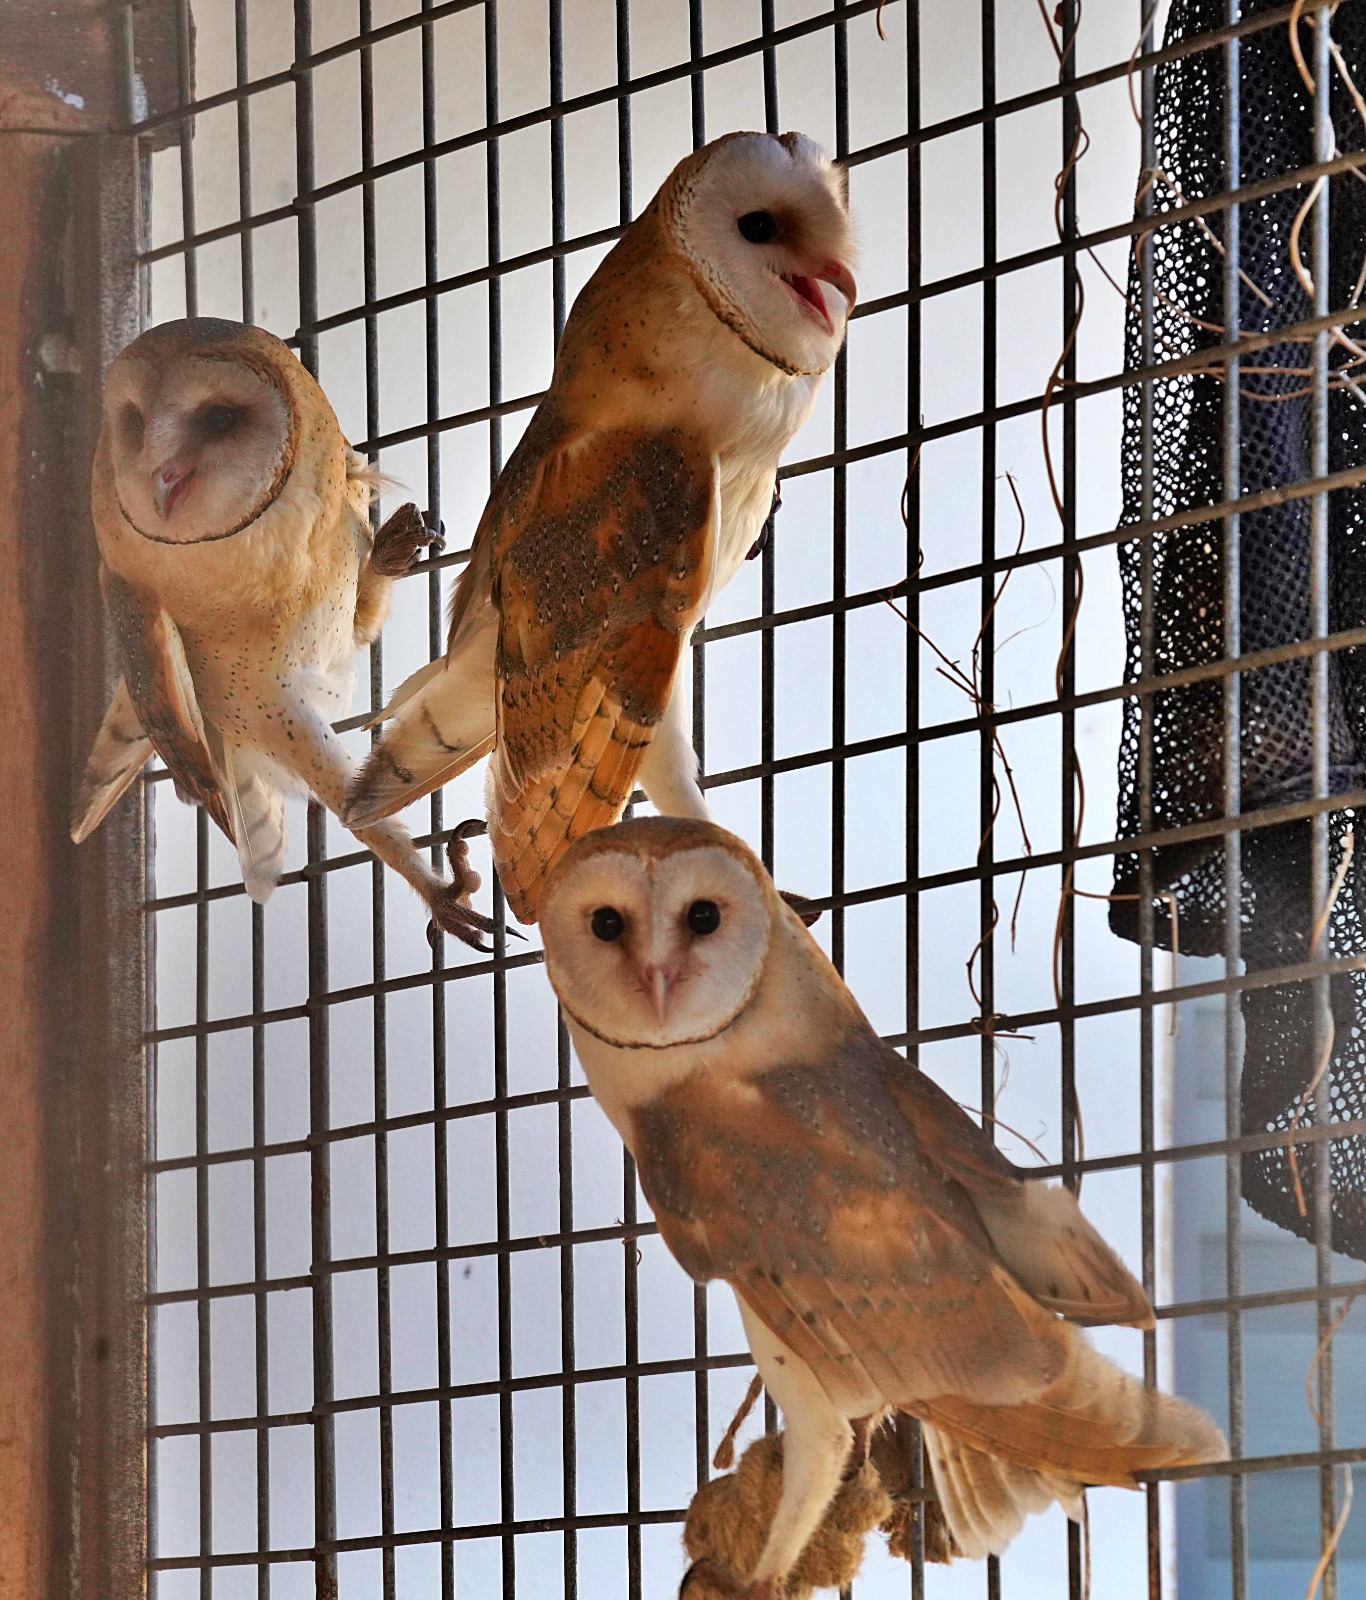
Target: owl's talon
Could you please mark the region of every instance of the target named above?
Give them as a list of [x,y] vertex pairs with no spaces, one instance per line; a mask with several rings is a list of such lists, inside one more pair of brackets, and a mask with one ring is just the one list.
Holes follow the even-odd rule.
[[403,576],[413,571],[420,553],[424,548],[434,555],[444,549],[444,525],[437,521],[434,526],[431,512],[421,512],[415,503],[409,502],[398,508],[382,525],[375,537],[369,560],[372,570],[381,576],[394,578]]
[[454,830],[447,843],[447,857],[451,882],[436,889],[429,900],[432,921],[428,930],[429,941],[435,946],[437,930],[450,934],[483,953],[490,953],[492,947],[484,943],[481,936],[492,934],[495,926],[492,920],[472,908],[470,898],[481,887],[482,879],[470,864],[465,831],[469,826],[468,822]]
[[809,898],[787,891],[779,891],[780,898],[794,910],[804,925],[809,928],[819,921],[824,913],[823,909],[815,905]]
[[[493,947],[482,942],[482,935],[493,935],[496,922],[471,908],[470,898],[481,887],[482,879],[469,862],[467,838],[486,832],[486,826],[481,818],[465,820],[450,832],[447,842],[447,858],[452,880],[434,892],[429,902],[432,918],[428,928],[428,939],[435,949],[438,931],[448,933],[482,953],[491,953]],[[505,934],[521,939],[526,936],[511,927],[504,927]]]

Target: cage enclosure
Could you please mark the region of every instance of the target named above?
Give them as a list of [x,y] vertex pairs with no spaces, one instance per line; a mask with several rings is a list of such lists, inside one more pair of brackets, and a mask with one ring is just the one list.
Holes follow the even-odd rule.
[[[67,854],[65,804],[118,670],[99,602],[86,482],[107,363],[142,327],[188,315],[254,322],[283,338],[323,386],[353,447],[386,478],[374,525],[409,498],[445,524],[447,547],[401,581],[342,734],[355,761],[370,748],[369,713],[445,646],[446,609],[490,489],[543,393],[575,294],[680,159],[722,132],[802,130],[844,164],[859,241],[859,294],[844,349],[784,460],[768,536],[708,611],[687,662],[693,737],[712,811],[823,914],[813,931],[882,1036],[968,1108],[1017,1163],[1069,1183],[1154,1301],[1156,1329],[1094,1329],[1094,1345],[1137,1376],[1202,1403],[1227,1430],[1233,1460],[1090,1494],[1085,1530],[1054,1506],[987,1562],[926,1560],[926,1488],[914,1429],[901,1431],[909,1538],[870,1537],[854,1596],[1209,1596],[1366,1595],[1366,1541],[1349,1486],[1366,1447],[1361,1285],[1361,937],[1353,826],[1366,794],[1359,744],[1362,206],[1366,3],[851,0],[132,0],[15,5],[0,31],[0,138],[12,161],[15,227],[0,272],[17,313],[0,342],[4,573],[19,626],[0,646],[16,687],[11,798],[20,871],[1,890],[14,1076],[10,1174],[0,1187],[15,1291],[12,1510],[0,1514],[18,1596],[672,1596],[685,1567],[679,1524],[754,1371],[731,1294],[689,1282],[661,1241],[628,1156],[589,1093],[546,978],[538,929],[516,940],[483,840],[472,841],[493,952],[428,935],[425,907],[317,804],[298,812],[279,889],[264,906],[245,894],[234,851],[154,761],[96,839]],[[435,865],[454,826],[484,810],[478,769],[407,813]],[[743,1424],[740,1446],[779,1423],[771,1402]]]

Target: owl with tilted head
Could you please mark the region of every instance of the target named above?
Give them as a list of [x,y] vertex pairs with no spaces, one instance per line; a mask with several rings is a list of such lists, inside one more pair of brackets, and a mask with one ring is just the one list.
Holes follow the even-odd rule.
[[[323,390],[283,342],[258,327],[199,317],[166,323],[144,332],[113,361],[105,381],[103,423],[92,473],[92,510],[101,557],[101,583],[124,671],[96,739],[76,800],[71,835],[79,843],[98,825],[155,749],[183,799],[201,804],[236,847],[248,894],[266,900],[280,875],[285,847],[285,795],[298,791],[339,812],[352,774],[351,762],[330,723],[350,709],[356,649],[374,639],[386,616],[390,584],[434,538],[415,506],[404,506],[374,535],[369,517],[376,476],[349,447]],[[357,836],[418,890],[439,926],[473,942],[491,926],[467,905],[478,880],[467,870],[463,842],[453,846],[454,881],[445,882],[427,864],[402,826],[387,820],[357,831]]]

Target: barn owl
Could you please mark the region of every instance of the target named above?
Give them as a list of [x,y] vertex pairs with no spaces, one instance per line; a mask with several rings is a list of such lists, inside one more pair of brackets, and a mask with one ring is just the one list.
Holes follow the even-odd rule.
[[651,802],[665,814],[706,818],[680,682],[680,662],[706,606],[754,546],[774,498],[777,457],[810,413],[822,376],[837,355],[855,296],[845,177],[806,136],[733,133],[682,160],[586,285],[568,318],[549,390],[493,489],[453,602],[447,654],[403,683],[385,712],[395,720],[363,770],[343,817],[353,825],[386,817],[494,751],[487,783],[489,826],[500,879],[516,917],[534,922],[544,873],[570,840],[618,819],[638,778]]
[[[111,365],[105,385],[103,425],[93,468],[92,509],[102,561],[101,584],[125,669],[86,765],[73,813],[72,838],[87,838],[156,749],[183,799],[199,802],[237,848],[246,891],[258,902],[267,899],[280,875],[285,843],[284,793],[302,789],[338,812],[354,769],[330,723],[350,707],[355,649],[376,637],[386,615],[390,583],[434,537],[413,505],[396,512],[373,539],[367,515],[374,476],[349,448],[321,388],[282,342],[262,329],[211,318],[166,323],[141,334]],[[453,882],[444,882],[428,865],[401,824],[384,820],[356,835],[422,895],[437,925],[473,943],[493,925],[467,904],[477,884],[460,839],[450,845]]]
[[711,823],[647,817],[576,842],[550,872],[541,912],[547,966],[592,1091],[629,1148],[666,1245],[695,1280],[724,1279],[733,1288],[759,1373],[785,1414],[784,1485],[764,1549],[752,1574],[705,1573],[711,1586],[750,1600],[780,1600],[784,1581],[873,1424],[892,1408],[921,1419],[942,1512],[962,1554],[1000,1553],[1031,1514],[1057,1500],[1076,1519],[1086,1484],[1132,1485],[1145,1469],[1225,1458],[1227,1446],[1214,1422],[1189,1403],[1148,1389],[1094,1350],[1076,1323],[1153,1325],[1146,1293],[1087,1221],[1070,1191],[1017,1170],[951,1098],[878,1038],[847,988],[746,845]]

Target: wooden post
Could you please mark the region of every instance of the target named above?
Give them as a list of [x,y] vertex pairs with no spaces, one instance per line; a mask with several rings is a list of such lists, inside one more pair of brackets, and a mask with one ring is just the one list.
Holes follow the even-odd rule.
[[4,824],[0,894],[0,1600],[119,1600],[142,1592],[145,1533],[145,1333],[140,1297],[146,1238],[141,1173],[145,1109],[142,1028],[141,811],[126,802],[79,853],[66,837],[72,783],[111,688],[88,510],[88,471],[103,365],[136,330],[137,140],[117,132],[126,122],[129,37],[123,23],[136,14],[135,66],[154,107],[175,102],[174,14],[167,0],[144,1],[135,14],[91,0],[5,0],[0,9],[0,169],[4,174],[0,262],[0,808]]

